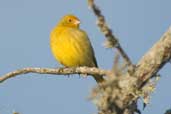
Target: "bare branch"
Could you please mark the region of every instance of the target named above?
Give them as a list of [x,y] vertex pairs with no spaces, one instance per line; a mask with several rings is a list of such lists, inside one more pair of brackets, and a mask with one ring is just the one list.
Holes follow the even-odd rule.
[[117,38],[116,38],[112,32],[112,31],[108,26],[106,22],[105,18],[98,7],[95,5],[94,0],[88,0],[88,3],[90,7],[93,11],[95,15],[97,18],[97,24],[99,27],[101,31],[105,36],[107,40],[105,43],[105,45],[107,48],[111,48],[115,47],[122,56],[123,57],[125,61],[128,66],[132,66],[132,63],[130,59],[119,43]]
[[[168,62],[171,57],[171,27],[161,38],[158,42],[154,44],[154,45],[144,56],[140,61],[135,69],[134,68],[135,71],[131,73],[127,72],[123,74],[121,70],[121,76],[117,76],[116,72],[113,79],[111,76],[106,77],[109,78],[102,86],[104,88],[102,89],[98,87],[94,90],[92,95],[95,102],[99,110],[99,114],[114,114],[112,113],[119,114],[134,114],[134,112],[138,112],[140,113],[138,109],[137,108],[137,101],[140,97],[142,98],[143,96],[144,100],[144,101],[148,101],[150,94],[151,93],[155,90],[155,86],[158,80],[156,76],[156,80],[152,81],[148,80],[152,78],[159,71],[166,62]],[[149,81],[145,84],[143,83],[147,81]]]
[[142,57],[142,59],[138,62],[137,67],[135,71],[135,75],[139,80],[139,86],[142,86],[142,84],[155,75],[156,75],[156,74],[165,64],[165,63],[169,62],[169,60],[171,57],[171,26],[168,31],[165,32],[165,33],[157,43]]
[[[159,70],[168,62],[171,57],[171,28],[169,28],[160,39],[157,43],[155,43],[151,49],[146,53],[138,63],[133,74],[129,74],[124,77],[120,80],[120,84],[121,82],[124,83],[119,86],[122,86],[124,89],[124,85],[126,85],[125,88],[130,88],[134,89],[133,90],[131,94],[134,93],[138,92],[136,91],[142,91],[136,95],[135,95],[136,97],[126,99],[124,102],[129,102],[134,100],[135,101],[141,96],[143,95],[140,95],[146,91],[151,92],[153,92],[150,90],[144,89],[143,87],[151,83],[151,81],[149,81],[152,77],[156,76]],[[124,90],[125,94],[126,92],[128,96],[130,92],[130,90],[128,89],[128,91]],[[128,78],[125,78],[126,77]]]
[[12,72],[10,72],[0,77],[0,83],[1,83],[10,78],[16,77],[18,75],[30,73],[46,74],[61,75],[65,75],[76,74],[80,74],[93,75],[91,76],[96,75],[102,76],[104,75],[108,75],[109,71],[96,68],[84,67],[78,67],[76,68],[25,68],[16,70]]

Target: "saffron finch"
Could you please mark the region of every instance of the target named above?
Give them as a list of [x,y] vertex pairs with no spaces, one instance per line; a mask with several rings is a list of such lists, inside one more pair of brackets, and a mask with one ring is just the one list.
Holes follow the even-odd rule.
[[[63,65],[67,67],[77,67],[82,66],[93,67],[97,67],[97,64],[93,49],[88,37],[85,31],[84,31],[79,28],[80,22],[80,20],[75,16],[70,14],[61,18],[56,27],[51,31],[50,38],[50,45],[52,53],[57,61]],[[104,80],[102,76],[93,76],[98,83],[103,81]]]

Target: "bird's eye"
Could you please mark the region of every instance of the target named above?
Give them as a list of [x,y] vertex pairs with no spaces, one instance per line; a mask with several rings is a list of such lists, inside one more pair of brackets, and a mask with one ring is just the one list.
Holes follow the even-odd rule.
[[67,20],[70,22],[72,22],[72,19]]

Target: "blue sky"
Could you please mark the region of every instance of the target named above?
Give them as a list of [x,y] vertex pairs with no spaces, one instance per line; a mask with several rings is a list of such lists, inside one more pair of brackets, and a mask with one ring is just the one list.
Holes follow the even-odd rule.
[[[60,66],[53,57],[50,51],[49,44],[49,33],[63,15],[70,13],[77,15],[81,21],[81,28],[87,32],[89,36],[95,51],[98,64],[102,68],[107,69],[111,68],[113,59],[115,52],[111,49],[105,49],[102,45],[104,41],[104,37],[95,24],[96,20],[92,12],[88,9],[86,0],[70,0],[68,1],[60,0],[0,0],[0,50],[1,54],[0,65],[0,75],[2,75],[13,70],[25,67],[58,67]],[[12,79],[10,79],[0,85],[0,113],[5,114],[9,114],[13,111],[18,111],[22,114],[45,114],[49,113],[72,114],[78,114],[83,113],[91,114],[96,113],[96,108],[88,98],[91,91],[95,84],[95,82],[91,77],[85,78],[79,78],[79,76],[75,75],[69,78],[62,76],[30,74],[22,75]],[[171,13],[170,0],[128,0],[123,1],[121,0],[110,0],[104,1],[96,0],[97,4],[101,7],[103,13],[106,17],[108,23],[124,48],[134,63],[137,63],[138,61],[161,36],[168,28],[171,24]],[[157,86],[156,91],[152,94],[151,103],[143,112],[143,114],[151,114],[155,113],[162,114],[167,109],[171,107],[171,91],[169,90],[171,77],[171,65],[167,64],[160,72],[162,76]]]

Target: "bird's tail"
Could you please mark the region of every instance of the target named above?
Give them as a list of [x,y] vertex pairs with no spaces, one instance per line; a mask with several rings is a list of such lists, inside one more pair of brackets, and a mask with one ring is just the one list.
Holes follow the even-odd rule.
[[102,77],[104,76],[99,75],[95,75],[93,76],[97,83],[101,83],[105,81],[106,80]]
[[[97,83],[101,83],[105,81],[105,80],[102,75],[93,75],[93,76]],[[98,66],[95,56],[93,56],[93,66],[97,68],[98,68]]]

